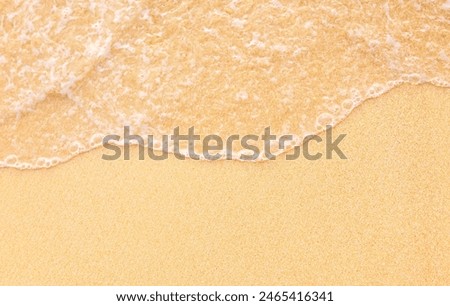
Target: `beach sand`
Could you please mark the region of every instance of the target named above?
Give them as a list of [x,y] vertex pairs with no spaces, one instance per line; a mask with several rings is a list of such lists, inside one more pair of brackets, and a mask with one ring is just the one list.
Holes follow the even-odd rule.
[[11,169],[0,169],[0,239],[0,285],[450,285],[450,242],[449,139],[450,93],[448,89],[424,86],[402,86],[376,99],[365,102],[334,129],[334,133],[347,133],[341,147],[349,159],[278,161],[255,163],[231,161],[212,162],[170,159],[165,161],[105,161],[101,159],[102,149],[97,149],[50,169],[22,171]]

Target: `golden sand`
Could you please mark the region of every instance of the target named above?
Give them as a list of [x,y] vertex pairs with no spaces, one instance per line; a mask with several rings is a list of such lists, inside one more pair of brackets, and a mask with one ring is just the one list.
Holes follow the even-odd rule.
[[450,95],[447,89],[425,86],[403,86],[357,108],[335,131],[348,134],[342,148],[350,159],[278,161],[258,163],[245,163],[233,161],[211,162],[172,159],[165,161],[101,161],[101,150],[91,151],[57,167],[36,171],[0,170],[0,285],[9,285],[309,285],[450,285],[450,244],[449,137]]

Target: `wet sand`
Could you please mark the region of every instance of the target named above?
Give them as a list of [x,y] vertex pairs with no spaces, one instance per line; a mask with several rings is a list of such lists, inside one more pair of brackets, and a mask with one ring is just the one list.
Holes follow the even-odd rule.
[[450,93],[448,89],[426,86],[402,86],[376,99],[365,102],[333,130],[347,135],[341,146],[349,159],[278,161],[258,163],[245,163],[234,161],[208,162],[170,159],[166,161],[105,161],[101,159],[102,150],[95,150],[50,169],[22,171],[0,168],[0,239],[0,285],[450,285],[450,242],[449,139]]

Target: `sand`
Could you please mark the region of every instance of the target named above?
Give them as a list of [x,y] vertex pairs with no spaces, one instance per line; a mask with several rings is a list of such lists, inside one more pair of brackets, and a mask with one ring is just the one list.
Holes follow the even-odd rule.
[[255,163],[231,161],[212,162],[170,159],[165,161],[105,161],[101,159],[102,149],[95,150],[50,169],[24,171],[0,168],[0,240],[0,285],[450,285],[450,243],[449,138],[450,92],[446,89],[429,86],[402,86],[376,99],[365,102],[335,129],[335,133],[347,133],[341,147],[349,159],[278,161]]

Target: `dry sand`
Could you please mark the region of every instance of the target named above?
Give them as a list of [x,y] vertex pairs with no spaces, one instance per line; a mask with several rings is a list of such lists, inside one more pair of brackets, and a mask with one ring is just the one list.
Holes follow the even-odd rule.
[[12,169],[0,169],[0,240],[0,285],[450,285],[450,240],[449,141],[450,91],[430,86],[403,86],[377,99],[365,102],[333,131],[348,134],[342,144],[348,160],[290,161],[280,160],[262,163],[178,161],[172,158],[166,161],[122,161],[110,162],[101,160],[102,150],[95,150],[49,170],[20,171]]

